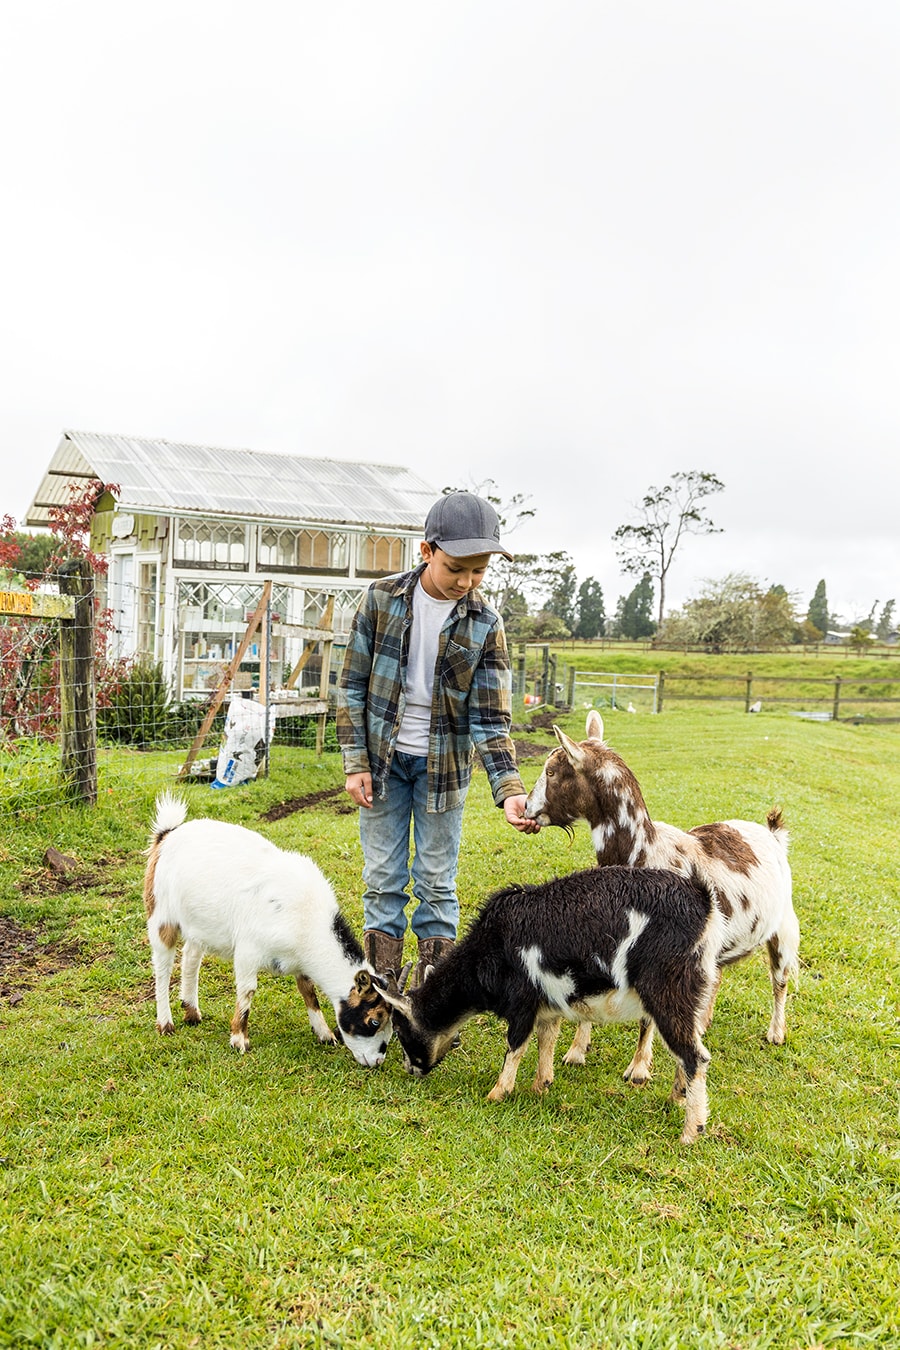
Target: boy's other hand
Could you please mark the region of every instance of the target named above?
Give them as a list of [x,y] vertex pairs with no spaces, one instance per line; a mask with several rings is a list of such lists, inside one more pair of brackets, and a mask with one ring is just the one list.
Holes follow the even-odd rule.
[[372,787],[372,778],[370,773],[356,773],[347,776],[345,782],[345,789],[357,806],[371,808],[373,804]]
[[503,807],[507,821],[517,830],[527,833],[537,833],[541,827],[537,820],[527,819],[525,815],[525,806],[527,799],[526,795],[518,795],[505,798],[503,802]]

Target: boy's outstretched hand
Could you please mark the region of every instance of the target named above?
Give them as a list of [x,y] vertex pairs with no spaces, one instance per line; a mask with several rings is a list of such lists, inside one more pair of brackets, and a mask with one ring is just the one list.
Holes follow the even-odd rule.
[[537,833],[541,828],[538,820],[526,819],[524,812],[527,798],[524,794],[505,798],[503,802],[503,807],[507,821],[517,830],[527,833]]

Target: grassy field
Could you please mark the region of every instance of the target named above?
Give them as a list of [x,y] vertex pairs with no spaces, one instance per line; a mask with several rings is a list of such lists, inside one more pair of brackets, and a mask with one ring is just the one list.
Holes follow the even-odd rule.
[[[247,1057],[230,1050],[231,969],[209,959],[200,978],[205,1021],[166,1040],[156,1035],[140,887],[151,796],[128,776],[108,778],[99,808],[7,817],[0,857],[0,914],[12,934],[38,936],[33,962],[0,971],[0,1347],[620,1347],[624,1350],[728,1350],[900,1346],[900,1066],[898,1024],[900,728],[813,723],[766,710],[757,718],[714,705],[652,717],[607,716],[607,738],[639,774],[651,814],[683,826],[732,815],[760,819],[779,802],[789,823],[804,968],[789,1003],[788,1044],[768,1047],[769,988],[762,956],[727,971],[710,1033],[710,1131],[692,1150],[679,1146],[680,1110],[667,1101],[673,1065],[659,1046],[654,1081],[642,1092],[621,1082],[637,1028],[596,1029],[587,1066],[559,1069],[546,1097],[531,1095],[532,1046],[508,1103],[485,1102],[503,1057],[503,1028],[489,1017],[467,1024],[460,1047],[423,1082],[406,1077],[396,1045],[382,1070],[369,1072],[313,1040],[292,982],[261,975]],[[339,759],[301,750],[277,754],[269,780],[226,792],[190,787],[191,812],[238,821],[313,856],[332,879],[358,931],[360,858],[355,816],[341,812]],[[459,886],[466,915],[495,886],[556,875],[593,862],[586,827],[523,839],[502,822],[478,773],[467,807]],[[47,844],[77,858],[77,870],[60,885],[42,862]],[[316,806],[265,819],[277,804],[313,793]],[[581,713],[561,719],[570,734],[581,733]],[[529,785],[543,760],[522,757]],[[546,747],[551,733],[535,729],[524,739]]]

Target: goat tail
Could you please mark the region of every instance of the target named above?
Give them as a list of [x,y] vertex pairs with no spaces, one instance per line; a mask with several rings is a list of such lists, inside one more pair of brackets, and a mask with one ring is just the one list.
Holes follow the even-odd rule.
[[155,806],[156,812],[155,817],[151,830],[151,847],[159,843],[165,834],[183,824],[186,818],[188,807],[186,799],[178,794],[167,791],[157,795]]
[[768,828],[785,850],[787,852],[789,841],[789,833],[784,823],[782,809],[776,805],[767,813],[766,823]]

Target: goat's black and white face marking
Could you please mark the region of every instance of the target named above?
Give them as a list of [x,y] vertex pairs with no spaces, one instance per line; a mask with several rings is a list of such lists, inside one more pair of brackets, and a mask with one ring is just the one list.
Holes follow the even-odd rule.
[[420,1078],[426,1075],[443,1060],[455,1042],[458,1027],[454,1026],[431,1037],[426,1037],[419,1032],[413,1022],[402,1011],[394,1010],[394,1024],[404,1057],[404,1067],[406,1072]]
[[393,1032],[391,1010],[372,985],[362,992],[356,987],[346,999],[341,1000],[336,1009],[338,1028],[340,1038],[359,1063],[367,1067],[378,1067],[383,1063]]

